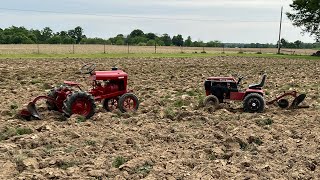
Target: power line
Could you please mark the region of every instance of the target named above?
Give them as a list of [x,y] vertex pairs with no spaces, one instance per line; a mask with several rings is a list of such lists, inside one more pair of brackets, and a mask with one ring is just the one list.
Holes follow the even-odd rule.
[[63,14],[82,15],[92,16],[103,17],[123,18],[134,19],[138,19],[157,20],[167,20],[186,21],[192,21],[217,22],[225,22],[244,23],[274,23],[279,21],[273,20],[241,20],[221,19],[208,19],[188,18],[176,18],[156,17],[139,16],[125,15],[117,15],[105,14],[85,13],[68,12],[56,11],[40,10],[20,9],[4,8],[0,8],[0,10],[10,11],[23,12],[29,12],[44,13]]

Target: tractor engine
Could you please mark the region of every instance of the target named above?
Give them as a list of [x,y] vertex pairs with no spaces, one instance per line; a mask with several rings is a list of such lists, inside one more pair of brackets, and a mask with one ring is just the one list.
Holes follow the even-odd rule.
[[116,92],[119,90],[119,85],[118,85],[119,83],[115,81],[108,81],[110,82],[106,82],[104,86],[104,91],[109,93]]

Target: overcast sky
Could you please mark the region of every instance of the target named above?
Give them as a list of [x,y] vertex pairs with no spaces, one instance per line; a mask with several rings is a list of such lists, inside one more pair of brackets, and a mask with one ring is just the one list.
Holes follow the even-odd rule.
[[[168,33],[170,35],[182,34],[185,38],[189,35],[195,40],[201,40],[205,41],[214,40],[219,40],[223,42],[238,42],[247,43],[251,42],[270,43],[276,43],[278,38],[279,23],[281,6],[284,6],[284,12],[290,11],[289,5],[293,0],[57,0],[53,1],[37,0],[30,0],[26,1],[16,0],[2,0],[0,8],[0,27],[5,28],[11,26],[24,26],[27,28],[42,29],[44,27],[50,27],[55,31],[67,30],[72,29],[78,25],[84,28],[84,33],[89,37],[98,37],[107,38],[112,37],[118,34],[128,34],[134,29],[140,29],[146,32],[152,32],[160,34]],[[284,38],[290,41],[300,40],[306,42],[315,42],[308,34],[302,36],[300,28],[294,27],[284,14],[283,34]]]

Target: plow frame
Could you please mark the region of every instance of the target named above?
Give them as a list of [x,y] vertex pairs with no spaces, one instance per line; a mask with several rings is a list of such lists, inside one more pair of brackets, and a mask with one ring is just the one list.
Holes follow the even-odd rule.
[[[281,95],[276,97],[276,98],[272,100],[267,102],[266,104],[269,105],[276,103],[274,102],[278,102],[282,100],[288,101],[287,100],[282,98],[289,96],[295,97],[294,98],[294,99],[290,106],[287,107],[294,109],[297,108],[309,108],[309,106],[299,106],[300,103],[303,102],[306,96],[306,94],[302,94],[298,95],[299,93],[296,91],[291,91],[289,92],[285,92]],[[281,107],[284,108],[288,108],[286,107]]]
[[267,101],[267,105],[273,104],[274,103],[278,101],[284,97],[289,96],[293,96],[291,97],[297,98],[297,93],[298,95],[297,91],[292,91],[290,92],[284,92],[284,94],[283,94],[280,96],[279,96],[272,100],[268,102]]

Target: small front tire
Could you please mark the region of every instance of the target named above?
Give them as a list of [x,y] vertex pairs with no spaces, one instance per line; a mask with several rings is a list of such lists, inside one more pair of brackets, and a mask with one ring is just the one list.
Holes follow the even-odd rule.
[[203,105],[206,107],[212,106],[217,107],[219,105],[219,101],[217,97],[214,95],[211,95],[207,96],[204,100]]
[[124,94],[119,98],[118,105],[120,111],[124,113],[125,112],[133,112],[138,110],[139,105],[139,101],[138,99],[134,94],[130,93],[125,93],[127,94]]
[[103,103],[103,107],[106,111],[111,112],[118,108],[118,98],[112,98],[108,99],[104,99]]

